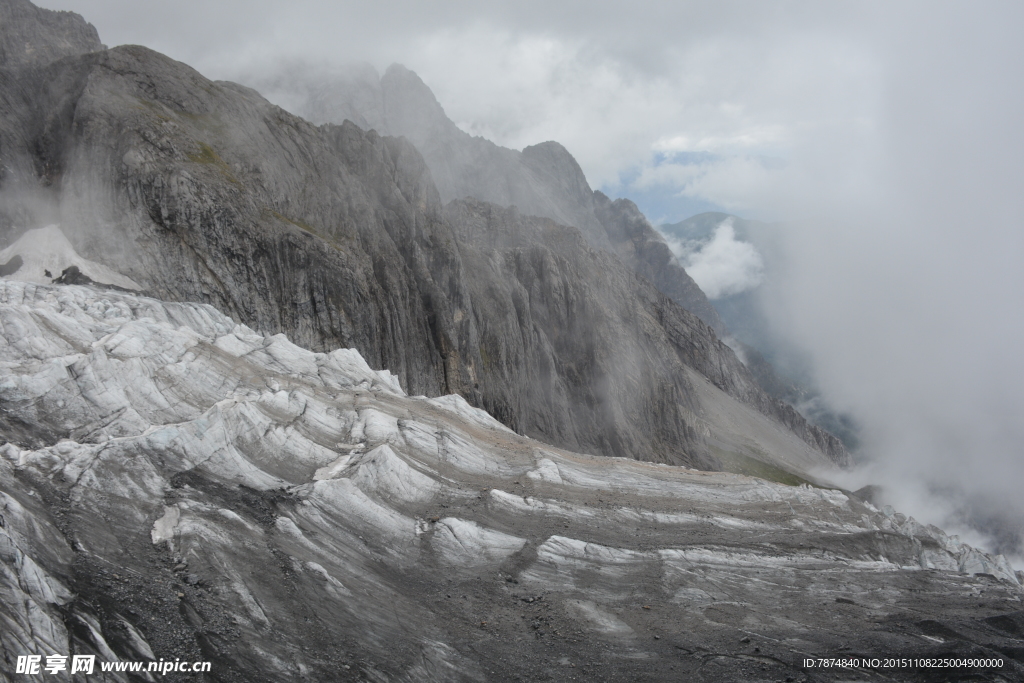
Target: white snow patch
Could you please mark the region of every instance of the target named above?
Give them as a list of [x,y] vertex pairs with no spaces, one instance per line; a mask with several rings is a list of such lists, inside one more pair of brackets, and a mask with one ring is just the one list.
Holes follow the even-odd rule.
[[242,357],[254,351],[256,347],[239,338],[240,337],[233,333],[216,338],[214,344],[216,347],[235,357]]
[[[66,269],[73,265],[78,267],[81,272],[95,282],[112,285],[133,290],[142,290],[141,286],[131,279],[107,267],[79,256],[57,224],[26,231],[16,242],[0,252],[0,265],[9,263],[15,256],[21,256],[22,264],[18,270],[4,277],[4,279],[41,284],[49,284]],[[46,277],[45,271],[49,271],[51,275]]]
[[400,434],[397,417],[371,408],[359,410],[359,419],[352,429],[351,438],[354,440],[375,442],[379,443],[389,441]]
[[127,633],[132,648],[143,657],[152,660],[156,660],[156,657],[148,643],[140,632],[130,623],[124,619],[119,617],[118,620]]
[[525,539],[482,527],[475,522],[449,517],[441,520],[437,523],[433,541],[434,547],[439,550],[444,560],[452,564],[469,567],[501,562],[522,549],[526,543]]
[[344,585],[333,576],[320,564],[312,561],[308,561],[304,563],[304,567],[309,570],[318,575],[327,582],[330,592],[334,593],[336,597],[349,597],[353,594]]
[[527,473],[527,477],[535,481],[542,481],[560,485],[564,484],[558,465],[548,458],[543,458],[537,462],[537,468]]
[[304,535],[297,525],[290,518],[281,516],[275,519],[275,526],[280,532],[297,539],[303,539]]
[[386,369],[376,371],[376,374],[379,378],[379,382],[374,384],[374,389],[383,389],[388,392],[400,396],[407,396],[402,388],[398,377]]
[[152,543],[156,544],[165,541],[172,543],[180,520],[180,509],[176,506],[164,506],[164,513],[162,517],[155,521],[151,533]]
[[516,434],[485,411],[472,406],[460,395],[454,394],[434,398],[426,399],[426,402],[451,412],[471,423],[488,428],[505,432],[511,434]]
[[621,637],[633,635],[634,631],[628,624],[606,610],[598,606],[595,602],[587,600],[568,600],[565,605],[579,617],[590,622],[596,631],[604,635]]
[[432,498],[439,488],[435,480],[412,467],[385,443],[362,456],[355,473],[350,479],[366,493],[375,493],[386,501],[412,502],[424,502]]
[[349,526],[358,530],[396,549],[406,546],[415,539],[415,520],[400,513],[368,496],[349,479],[340,478],[314,482],[311,486],[308,501],[337,520],[325,520],[324,524]]
[[346,454],[340,456],[332,462],[326,466],[318,469],[314,472],[313,480],[317,481],[336,478],[344,471],[349,464],[352,458],[351,454]]

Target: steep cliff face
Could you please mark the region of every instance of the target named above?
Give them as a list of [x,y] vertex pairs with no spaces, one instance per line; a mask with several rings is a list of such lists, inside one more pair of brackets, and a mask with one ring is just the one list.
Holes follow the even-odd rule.
[[[767,394],[733,352],[702,319],[678,306],[654,285],[655,278],[640,277],[617,258],[588,246],[578,230],[482,202],[466,200],[448,203],[444,213],[458,236],[464,263],[471,272],[489,271],[497,275],[483,288],[469,285],[475,311],[516,310],[516,315],[477,320],[483,361],[480,385],[490,387],[484,404],[493,415],[504,416],[508,404],[523,406],[516,414],[534,415],[543,422],[553,407],[536,393],[539,386],[569,399],[564,405],[575,415],[567,423],[576,425],[577,432],[561,442],[587,452],[621,452],[636,457],[629,448],[610,446],[616,442],[642,444],[639,458],[673,463],[672,449],[693,453],[703,452],[701,434],[717,438],[719,430],[704,419],[710,410],[696,395],[684,369],[691,368],[712,385],[779,422],[832,461],[845,464],[848,456],[840,441],[827,432],[806,422],[792,406]],[[630,202],[609,203],[609,213],[629,216]],[[547,432],[526,427],[524,433],[535,435]],[[633,236],[639,243],[645,236],[638,230]],[[520,328],[523,320],[530,321],[527,331]],[[650,263],[640,263],[657,275]],[[544,359],[538,366],[529,359]],[[665,451],[664,444],[676,443]]]
[[612,201],[600,192],[593,192],[595,212],[615,247],[615,252],[624,263],[638,274],[651,282],[662,292],[707,323],[721,335],[726,329],[715,308],[673,255],[669,246],[632,201],[623,199]]
[[[515,318],[515,310],[474,310],[467,286],[501,288],[506,273],[465,270],[455,234],[441,215],[439,198],[420,156],[407,142],[346,125],[317,128],[273,106],[241,87],[209,82],[190,69],[141,47],[126,47],[53,64],[42,73],[48,88],[32,90],[37,80],[18,82],[20,97],[4,119],[3,146],[24,184],[37,172],[58,200],[57,216],[82,256],[113,266],[154,294],[171,299],[207,301],[261,329],[287,332],[303,344],[318,349],[349,345],[360,349],[373,366],[390,368],[413,394],[463,393],[475,403],[499,406],[508,423],[558,444],[581,445],[574,435],[584,433],[607,412],[593,396],[615,391],[587,365],[572,369],[572,393],[559,393],[561,363],[550,367],[551,377],[536,390],[547,395],[548,416],[539,405],[487,396],[481,392],[532,394],[510,366],[481,387],[474,374],[484,363],[476,321],[531,329],[531,320]],[[620,435],[622,419],[603,432],[611,437],[589,442],[606,454],[659,457],[708,467],[714,463],[678,423],[638,442],[635,425]],[[8,197],[9,214],[24,215],[34,208]],[[536,347],[529,348],[531,363],[550,363]],[[573,421],[586,414],[587,429]]]
[[661,237],[631,202],[610,210],[608,197],[591,189],[578,163],[560,143],[548,141],[524,148],[521,152],[501,147],[481,137],[472,137],[452,123],[431,91],[415,73],[399,65],[391,65],[378,80],[371,68],[365,67],[308,75],[271,76],[264,81],[293,111],[313,121],[339,123],[347,119],[390,135],[407,137],[423,155],[438,188],[442,202],[469,197],[503,206],[516,206],[523,214],[541,216],[579,229],[590,245],[617,255],[643,277],[657,276],[657,287],[721,333],[726,329],[704,294],[677,263]]
[[[267,103],[253,91],[231,84],[210,82],[188,67],[141,47],[124,47],[51,64],[29,78],[7,72],[0,140],[11,176],[5,188],[29,187],[55,198],[49,208],[83,257],[110,266],[162,298],[208,302],[259,329],[287,333],[310,348],[356,347],[374,367],[390,368],[413,394],[461,393],[476,405],[486,405],[515,429],[566,447],[709,467],[716,465],[685,412],[695,412],[683,381],[659,375],[681,358],[725,389],[760,406],[744,369],[727,350],[728,363],[702,354],[721,345],[709,331],[690,339],[697,327],[659,303],[658,335],[636,338],[625,310],[644,309],[655,292],[609,260],[603,263],[583,240],[565,241],[566,252],[535,253],[511,269],[491,267],[487,251],[469,252],[473,245],[444,212],[424,160],[408,142],[363,131],[351,124],[318,128]],[[495,306],[479,292],[500,292],[536,272],[536,284],[559,305]],[[18,218],[31,222],[40,202],[22,200],[23,193],[6,194],[7,242],[16,238]],[[626,370],[611,371],[620,356],[640,368],[631,382],[616,381]],[[536,330],[575,329],[556,345],[534,337]],[[581,264],[559,280],[550,276],[558,256]],[[619,347],[607,346],[599,363],[593,353],[606,333],[630,342]],[[571,318],[612,321],[608,328],[573,323]],[[579,291],[590,304],[584,316],[572,306]],[[504,330],[484,343],[482,330]],[[598,279],[614,272],[614,283]]]
[[96,29],[79,15],[72,12],[49,10],[37,7],[28,0],[0,0],[0,67],[13,68],[36,65],[44,65],[63,57],[72,56],[103,49]]
[[523,433],[539,436],[558,430],[558,443],[583,452],[612,453],[661,462],[680,463],[677,453],[686,453],[701,466],[714,466],[696,426],[701,409],[683,365],[695,362],[718,379],[722,374],[724,348],[707,325],[675,304],[608,254],[588,246],[577,230],[488,203],[465,200],[448,203],[444,211],[458,238],[464,264],[469,271],[490,276],[471,278],[469,287],[482,359],[474,374],[484,394],[483,407]]

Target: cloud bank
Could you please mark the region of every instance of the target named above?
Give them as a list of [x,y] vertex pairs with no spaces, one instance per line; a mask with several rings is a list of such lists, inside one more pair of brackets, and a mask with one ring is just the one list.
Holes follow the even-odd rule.
[[713,300],[751,290],[762,283],[764,272],[763,259],[752,243],[736,240],[732,219],[725,219],[715,230],[710,240],[697,244],[687,243],[667,237],[670,246],[689,274],[709,298]]

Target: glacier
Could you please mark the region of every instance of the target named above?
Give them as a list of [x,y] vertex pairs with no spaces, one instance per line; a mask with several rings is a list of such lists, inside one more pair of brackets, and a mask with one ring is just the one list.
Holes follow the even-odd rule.
[[[0,447],[0,647],[9,662],[16,654],[87,653],[104,660],[189,659],[213,661],[217,680],[363,680],[386,681],[583,680],[775,680],[801,675],[804,657],[1000,651],[1018,641],[1023,579],[1004,558],[979,551],[934,528],[834,488],[790,486],[745,476],[568,452],[517,434],[458,396],[408,396],[388,370],[374,370],[351,348],[318,354],[239,324],[208,305],[164,302],[131,292],[0,280],[0,421],[10,441]],[[1024,670],[1007,657],[1006,681]]]

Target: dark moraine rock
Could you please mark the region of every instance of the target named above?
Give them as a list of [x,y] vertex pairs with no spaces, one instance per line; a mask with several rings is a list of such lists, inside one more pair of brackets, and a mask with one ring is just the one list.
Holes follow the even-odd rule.
[[18,271],[23,264],[23,260],[20,255],[16,255],[6,262],[7,263],[0,264],[0,277],[12,275]]

